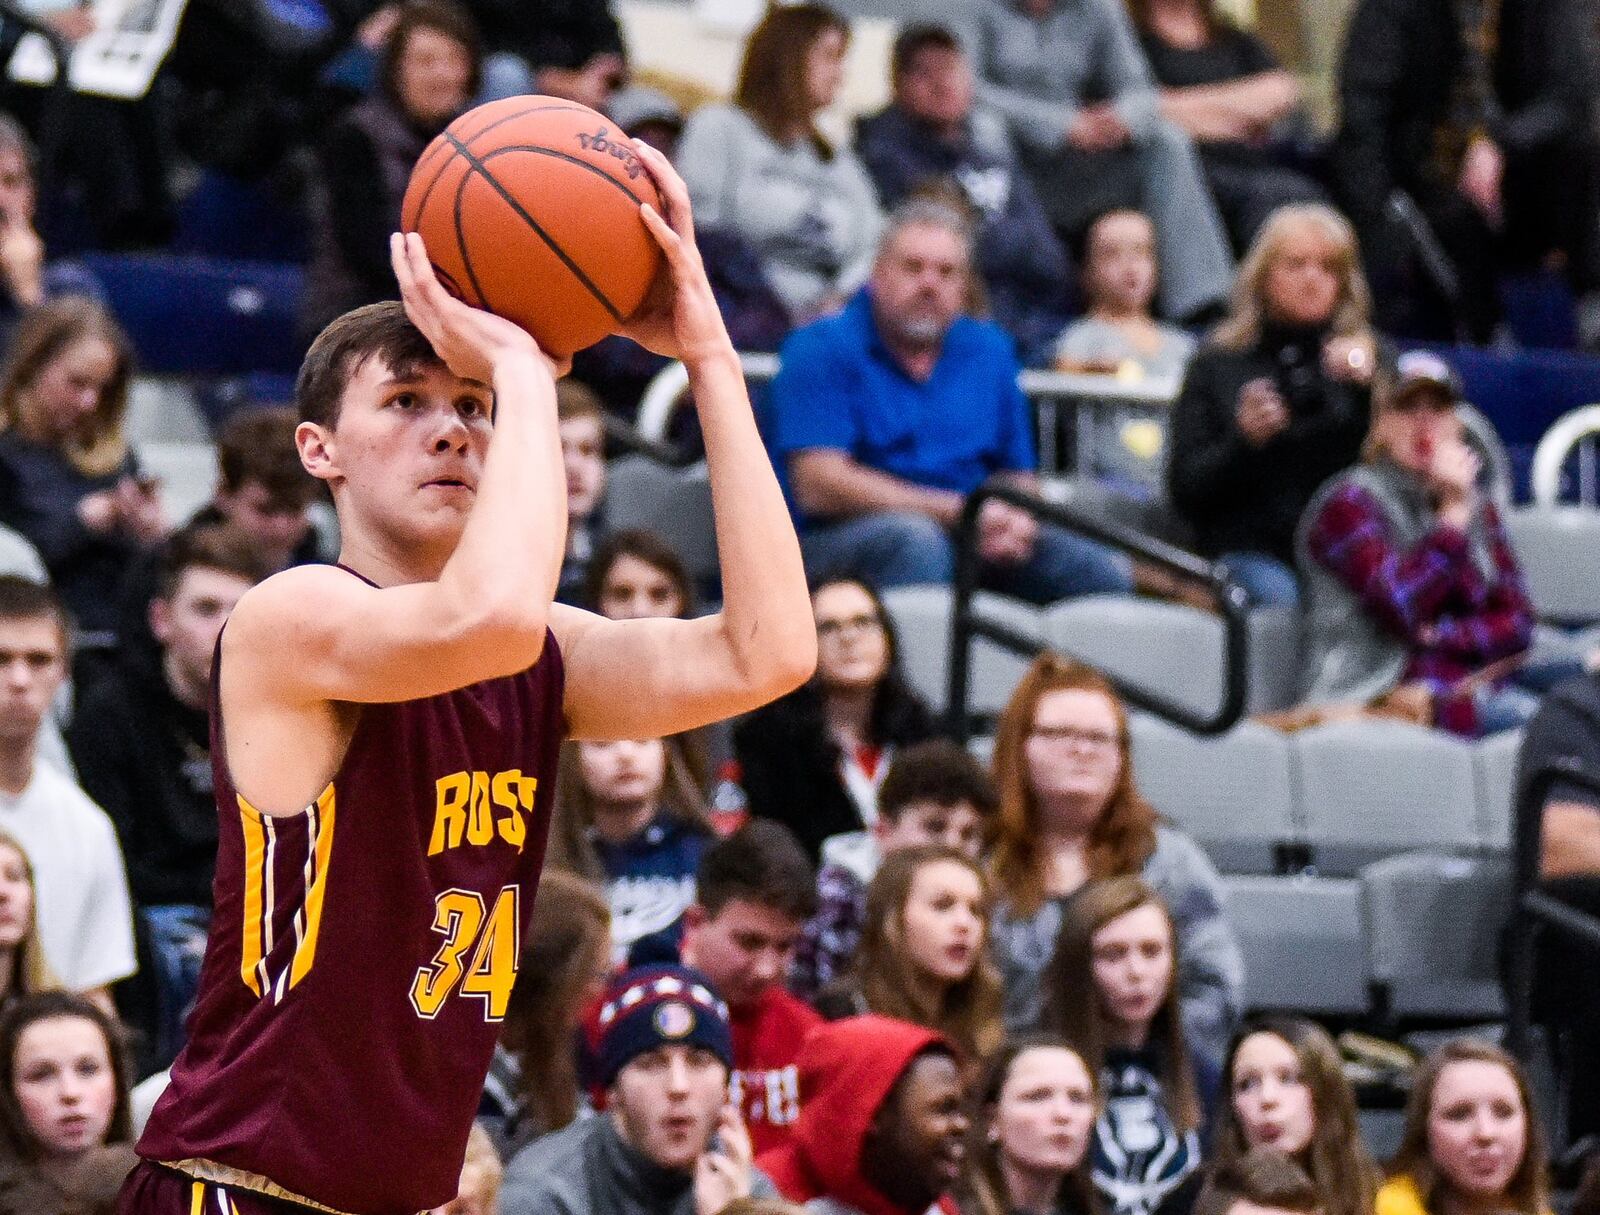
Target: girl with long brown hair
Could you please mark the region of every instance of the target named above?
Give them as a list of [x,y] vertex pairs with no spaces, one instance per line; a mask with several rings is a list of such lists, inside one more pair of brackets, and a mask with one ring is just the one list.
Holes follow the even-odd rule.
[[1125,708],[1107,681],[1088,667],[1050,652],[1039,655],[1017,686],[999,721],[993,763],[1001,800],[989,870],[997,909],[990,929],[1004,985],[1006,1026],[1014,1031],[1038,1026],[1042,1000],[1040,980],[1053,952],[1065,909],[1086,881],[1140,874],[1173,909],[1183,959],[1177,986],[1191,1042],[1213,1061],[1220,1059],[1239,1009],[1243,974],[1242,954],[1222,909],[1221,877],[1192,838],[1164,823],[1135,787]]
[[942,845],[918,845],[887,856],[868,889],[862,939],[851,973],[820,991],[814,1004],[830,1020],[872,1012],[936,1029],[956,1044],[970,1061],[980,1058],[999,1045],[1004,1033],[1000,1017],[1000,986],[986,955],[987,891],[981,870],[964,852]]
[[610,910],[603,893],[593,882],[557,869],[543,875],[526,936],[496,1055],[485,1088],[485,1102],[497,1116],[486,1126],[504,1158],[535,1138],[561,1129],[577,1118],[584,1099],[579,1083],[577,1036],[582,1016],[602,990],[611,972]]
[[835,147],[818,126],[818,115],[834,102],[841,85],[850,30],[844,18],[822,3],[772,5],[749,37],[731,104],[706,106],[690,117],[677,148],[676,165],[688,185],[698,225],[735,231],[754,249],[770,283],[796,325],[836,310],[867,277],[882,223],[876,192],[862,165],[848,149]]
[[1547,1146],[1533,1106],[1528,1080],[1519,1063],[1501,1048],[1479,1040],[1459,1038],[1443,1044],[1425,1059],[1413,1076],[1401,1144],[1390,1169],[1390,1178],[1377,1195],[1376,1215],[1455,1215],[1460,1212],[1492,1211],[1500,1215],[1550,1215]]
[[703,790],[695,782],[679,750],[661,739],[604,741],[569,741],[563,744],[555,811],[549,841],[549,869],[562,869],[602,886],[609,904],[615,959],[620,962],[637,939],[670,927],[694,900],[696,869],[713,833]]
[[960,1201],[962,1215],[1089,1215],[1095,1209],[1086,1160],[1097,1112],[1098,1085],[1082,1056],[1063,1039],[1039,1035],[1024,1035],[1010,1040],[989,1059],[976,1086]]
[[1354,1095],[1345,1077],[1338,1047],[1322,1028],[1298,1016],[1278,1015],[1253,1018],[1235,1035],[1222,1070],[1227,1099],[1222,1103],[1213,1144],[1215,1172],[1226,1170],[1252,1150],[1270,1148],[1288,1155],[1304,1168],[1319,1193],[1321,1215],[1371,1215],[1380,1175],[1362,1141]]
[[1091,883],[1074,899],[1067,912],[1047,978],[1045,1029],[1076,1045],[1099,1081],[1104,1103],[1093,1134],[1091,1177],[1109,1215],[1181,1215],[1193,1202],[1201,1181],[1201,1137],[1217,1087],[1216,1066],[1191,1052],[1179,1010],[1176,981],[1180,951],[1171,914],[1159,895],[1136,877],[1124,876]]
[[37,922],[37,895],[33,867],[21,845],[10,833],[0,830],[0,1008],[22,996],[59,989],[61,985],[49,969],[39,937]]
[[19,324],[0,383],[0,516],[37,548],[82,633],[81,644],[108,646],[114,642],[121,582],[134,555],[160,538],[165,529],[156,485],[141,475],[127,443],[124,424],[132,366],[131,343],[109,313],[92,299],[65,295],[33,308]]

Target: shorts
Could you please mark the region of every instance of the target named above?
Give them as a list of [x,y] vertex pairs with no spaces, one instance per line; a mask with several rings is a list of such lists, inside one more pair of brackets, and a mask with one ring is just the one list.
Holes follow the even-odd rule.
[[123,1184],[115,1209],[116,1215],[318,1215],[312,1208],[238,1188],[195,1179],[175,1170],[142,1160]]

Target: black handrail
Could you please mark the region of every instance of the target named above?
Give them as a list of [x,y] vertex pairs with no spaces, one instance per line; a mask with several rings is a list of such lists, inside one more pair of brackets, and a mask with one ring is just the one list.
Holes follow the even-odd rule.
[[604,414],[603,419],[603,428],[608,441],[621,447],[631,454],[642,456],[658,464],[675,469],[682,469],[698,462],[699,457],[694,457],[671,445],[649,438],[629,424],[610,414]]
[[1197,556],[1118,524],[1043,498],[997,477],[988,481],[967,498],[957,531],[955,594],[952,616],[947,708],[950,728],[962,742],[970,736],[968,709],[972,641],[980,636],[1027,657],[1047,649],[1041,642],[973,612],[973,600],[979,581],[977,518],[985,501],[1003,501],[1037,518],[1130,555],[1160,569],[1209,589],[1223,615],[1225,677],[1221,704],[1214,713],[1204,716],[1163,696],[1122,682],[1113,673],[1105,672],[1124,700],[1198,734],[1221,734],[1241,720],[1246,708],[1248,656],[1248,604],[1245,592],[1228,578],[1222,568]]
[[1540,872],[1544,810],[1552,789],[1558,782],[1578,786],[1600,798],[1600,778],[1585,771],[1574,759],[1566,758],[1544,764],[1526,779],[1516,798],[1513,841],[1513,901],[1507,943],[1506,974],[1508,1012],[1506,1046],[1514,1054],[1527,1061],[1537,940],[1540,931],[1553,931],[1571,938],[1600,954],[1600,918],[1569,905],[1542,888]]

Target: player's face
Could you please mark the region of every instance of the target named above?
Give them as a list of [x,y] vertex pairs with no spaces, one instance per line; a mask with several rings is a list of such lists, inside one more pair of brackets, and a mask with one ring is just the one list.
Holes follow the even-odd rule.
[[732,1007],[748,1007],[785,977],[804,922],[772,907],[742,899],[732,899],[714,916],[705,917],[694,925],[691,964],[704,973],[722,998]]
[[105,1142],[117,1096],[116,1081],[105,1037],[97,1025],[85,1017],[68,1015],[36,1021],[23,1030],[17,1041],[13,1062],[15,1095],[29,1129],[49,1156],[71,1157]]
[[13,949],[19,946],[26,937],[33,920],[34,898],[26,861],[21,852],[13,845],[0,842],[0,948]]
[[566,480],[569,519],[575,522],[587,519],[594,511],[604,490],[605,478],[602,426],[597,416],[571,418],[560,423],[559,430]]
[[269,558],[273,567],[280,569],[288,566],[297,548],[304,540],[311,527],[307,503],[278,499],[260,481],[248,481],[233,490],[219,490],[214,496],[215,504],[228,523],[248,536]]
[[354,371],[343,395],[337,424],[331,428],[303,424],[297,437],[310,471],[344,492],[340,522],[371,530],[401,544],[452,550],[469,516],[492,433],[489,386],[457,377],[440,365],[427,365],[401,377],[379,358],[369,358]]
[[623,1139],[661,1168],[688,1171],[709,1146],[727,1093],[728,1072],[716,1054],[705,1048],[681,1044],[664,1046],[637,1056],[619,1072],[608,1099]]
[[153,600],[150,611],[150,625],[170,667],[169,675],[180,685],[173,690],[181,693],[206,688],[209,683],[217,638],[229,614],[251,585],[245,578],[220,570],[192,566],[181,576],[170,598]]
[[66,675],[65,641],[58,623],[50,616],[0,621],[0,738],[15,741],[29,740],[35,736],[55,695]]

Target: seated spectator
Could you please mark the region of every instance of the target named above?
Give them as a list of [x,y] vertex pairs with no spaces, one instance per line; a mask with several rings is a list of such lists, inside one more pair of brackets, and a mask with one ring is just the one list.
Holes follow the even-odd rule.
[[[35,225],[38,194],[35,176],[37,152],[22,125],[9,115],[0,112],[0,350],[8,349],[22,314],[45,299],[67,294],[79,294],[99,298],[101,286],[85,267],[74,261],[51,260]],[[60,13],[75,13],[76,9],[61,9]]]
[[[881,589],[908,584],[949,584],[954,570],[953,529],[967,497],[994,473],[1028,490],[1036,487],[1032,413],[1016,382],[1018,370],[1010,339],[997,326],[963,315],[971,254],[966,218],[947,205],[918,198],[897,209],[885,231],[869,284],[842,312],[797,332],[784,345],[780,372],[772,387],[776,457],[786,463],[809,570],[871,577]],[[979,518],[979,549],[985,586],[1042,604],[1075,594],[1132,590],[1132,569],[1127,559],[1097,544],[1045,525],[1009,503],[990,500]]]
[[740,1112],[757,1154],[786,1142],[800,1102],[796,1062],[803,1039],[823,1020],[810,1007],[784,989],[783,983],[800,931],[815,905],[814,878],[809,861],[789,832],[774,822],[756,820],[707,848],[699,867],[695,902],[686,910],[680,954],[684,963],[703,974],[729,1007],[733,1049],[730,1098]]
[[[1085,315],[1065,327],[1054,346],[1055,370],[1116,376],[1119,382],[1139,385],[1154,395],[1176,397],[1196,341],[1181,328],[1156,320],[1150,312],[1158,278],[1154,229],[1147,216],[1136,210],[1114,210],[1095,219],[1086,236],[1084,267]],[[1096,474],[1123,479],[1150,491],[1159,491],[1164,468],[1165,426],[1150,421],[1148,410],[1122,408],[1101,416],[1092,455]]]
[[401,205],[414,165],[431,140],[471,103],[481,77],[481,53],[477,31],[469,14],[450,0],[404,0],[382,50],[377,90],[336,121],[325,134],[317,151],[316,195],[313,207],[313,253],[301,306],[300,331],[308,341],[337,316],[362,305],[398,297],[389,251],[389,236],[401,227]]
[[1224,910],[1221,878],[1201,848],[1186,834],[1162,820],[1136,789],[1125,707],[1104,678],[1082,665],[1046,652],[1026,672],[1001,715],[993,758],[1001,802],[989,869],[998,904],[991,933],[1005,988],[1007,1026],[1013,1030],[1037,1027],[1042,1009],[1041,977],[1053,953],[1063,918],[1086,881],[1117,876],[1140,876],[1174,911],[1181,963],[1176,984],[1188,1041],[1196,1052],[1215,1062],[1221,1058],[1242,1002],[1243,956]]
[[1328,207],[1306,206],[1279,210],[1259,233],[1241,269],[1231,314],[1195,355],[1172,413],[1168,486],[1173,505],[1194,530],[1197,551],[1222,563],[1256,606],[1296,606],[1301,591],[1293,570],[1295,530],[1310,498],[1325,480],[1356,462],[1371,412],[1371,384],[1378,353],[1368,321],[1368,301],[1350,225]]
[[56,693],[66,677],[67,649],[66,616],[52,590],[17,578],[0,576],[0,665],[11,693],[0,706],[0,828],[18,841],[26,852],[36,877],[38,927],[47,965],[67,989],[89,994],[109,1010],[109,986],[135,972],[133,921],[123,861],[112,822],[62,770],[36,761],[39,731]]
[[1461,392],[1454,374],[1439,357],[1419,350],[1402,356],[1393,383],[1380,389],[1366,447],[1367,462],[1331,480],[1308,506],[1299,543],[1301,572],[1307,586],[1305,696],[1309,702],[1367,705],[1398,696],[1425,701],[1419,715],[1434,725],[1468,737],[1520,727],[1538,707],[1536,690],[1578,669],[1575,663],[1522,666],[1536,617],[1497,509],[1477,488],[1478,458],[1467,444],[1456,411]]
[[686,567],[676,551],[655,533],[641,529],[628,529],[608,534],[594,549],[587,571],[584,594],[586,606],[610,619],[685,618],[694,614],[696,605],[693,588]]
[[734,1198],[772,1195],[773,1187],[761,1173],[752,1169],[750,1141],[727,1094],[733,1055],[726,1010],[697,972],[674,965],[629,970],[612,981],[598,1013],[597,1078],[606,1095],[605,1116],[582,1119],[521,1149],[507,1164],[501,1201],[503,1215],[718,1215]]
[[1056,227],[1075,240],[1095,215],[1115,207],[1147,207],[1155,224],[1160,247],[1162,312],[1170,319],[1182,321],[1209,317],[1225,303],[1233,277],[1233,260],[1227,237],[1190,136],[1161,115],[1158,95],[1124,7],[1113,0],[981,0],[973,6],[967,37],[979,80],[978,99],[1002,115]]
[[625,741],[571,741],[564,745],[555,816],[551,827],[549,864],[604,885],[610,909],[614,956],[620,962],[636,940],[672,926],[693,902],[695,873],[712,835],[703,795],[675,751],[661,739]]
[[1276,148],[1288,143],[1295,118],[1304,118],[1300,83],[1258,38],[1232,24],[1211,0],[1138,0],[1130,7],[1146,58],[1159,89],[1161,114],[1188,133],[1197,148],[1208,184],[1236,249],[1246,249],[1272,212],[1282,205],[1325,201],[1324,192],[1310,177],[1283,162]]
[[936,731],[932,713],[906,680],[900,665],[896,632],[879,596],[865,583],[849,578],[831,578],[816,585],[811,595],[818,636],[818,661],[814,677],[799,689],[746,716],[734,729],[734,745],[751,815],[773,819],[790,829],[815,862],[828,838],[869,828],[878,820],[878,791],[898,748],[926,740]]
[[1337,1046],[1322,1027],[1295,1015],[1254,1018],[1235,1035],[1221,1073],[1227,1091],[1212,1144],[1215,1168],[1207,1190],[1235,1188],[1234,1179],[1253,1175],[1252,1158],[1267,1150],[1283,1154],[1307,1174],[1314,1202],[1303,1209],[1325,1215],[1370,1215],[1380,1176],[1362,1140],[1355,1099]]
[[[1499,317],[1498,280],[1502,269],[1560,266],[1580,297],[1584,337],[1592,340],[1600,320],[1594,292],[1600,285],[1600,236],[1593,221],[1600,198],[1596,135],[1590,109],[1594,86],[1593,15],[1587,5],[1569,0],[1514,0],[1488,5],[1413,4],[1400,0],[1361,0],[1351,8],[1337,82],[1340,123],[1333,147],[1333,171],[1340,204],[1356,223],[1385,330],[1416,339],[1487,342]],[[1425,239],[1437,252],[1423,253]]]
[[130,1125],[129,1069],[120,1028],[94,1003],[60,991],[23,997],[0,1013],[0,1134],[4,1140],[4,1164],[0,1164],[0,1215],[111,1215],[124,1179],[136,1164]]
[[159,591],[150,608],[150,627],[159,647],[159,662],[131,655],[112,665],[80,701],[69,735],[69,745],[85,792],[110,816],[120,842],[153,981],[140,1026],[150,1032],[154,1069],[170,1065],[183,1041],[183,1022],[196,992],[210,923],[218,834],[212,765],[210,717],[213,664],[222,627],[238,600],[268,573],[251,539],[222,525],[189,529],[168,547]]
[[602,994],[613,973],[609,904],[596,884],[553,867],[542,875],[530,925],[525,929],[518,970],[496,1052],[486,1082],[479,1117],[501,1156],[508,1157],[536,1138],[560,1130],[588,1110],[579,1074],[579,1032],[585,1015]]
[[251,407],[230,416],[216,437],[218,480],[210,498],[167,540],[140,554],[132,563],[121,587],[118,638],[123,653],[142,650],[153,659],[158,648],[149,627],[150,604],[157,596],[169,548],[185,531],[224,524],[247,539],[270,574],[292,566],[323,560],[320,539],[312,525],[310,507],[322,494],[319,483],[305,471],[296,449],[297,414],[291,407]]
[[986,885],[976,862],[960,851],[939,845],[918,845],[892,854],[869,885],[860,946],[849,971],[819,992],[814,1004],[830,1020],[873,1012],[932,1028],[957,1046],[965,1058],[978,1061],[1000,1045],[1004,1032],[1000,1017],[1000,988],[986,949],[988,902]]
[[1091,1215],[1096,1210],[1087,1162],[1098,1097],[1097,1081],[1078,1051],[1062,1040],[1038,1036],[1025,1036],[1009,1040],[987,1063],[973,1095],[975,1114],[968,1145],[960,1208],[963,1215]]
[[959,1063],[951,1045],[930,1029],[872,1014],[839,1021],[816,1030],[803,1045],[798,1069],[806,1098],[789,1144],[762,1155],[757,1162],[784,1197],[822,1215],[924,1215],[936,1206],[943,1215],[955,1215],[949,1194],[959,1179],[968,1124]]
[[628,69],[622,31],[609,0],[542,0],[537,20],[530,21],[527,8],[516,0],[471,0],[470,9],[481,25],[487,50],[480,101],[530,94],[567,98],[607,114]]
[[992,129],[992,116],[974,110],[975,84],[970,62],[954,33],[941,25],[912,24],[896,39],[891,60],[892,105],[857,124],[856,148],[886,207],[895,208],[929,183],[951,182],[977,217],[975,267],[982,280],[991,318],[1015,338],[1026,362],[1037,365],[1045,357],[1049,340],[1068,315],[1071,270],[1065,249],[1050,224],[1031,179],[1016,166],[1005,129]]
[[[1566,1142],[1573,1143],[1600,1132],[1600,1037],[1592,1029],[1600,1020],[1600,989],[1588,950],[1564,933],[1541,933],[1534,971],[1533,1013],[1552,1036],[1552,1049],[1571,1081],[1565,1085]],[[1600,914],[1600,795],[1574,782],[1559,779],[1552,787],[1543,808],[1538,877],[1543,888],[1553,896],[1591,914]],[[1517,791],[1524,791],[1541,770],[1557,763],[1567,763],[1600,780],[1600,668],[1562,682],[1546,698],[1527,726],[1518,759]],[[1600,1169],[1597,1165],[1594,1194],[1600,1204]]]
[[1140,879],[1126,876],[1094,882],[1083,890],[1067,910],[1047,979],[1045,1031],[1083,1045],[1085,1061],[1098,1074],[1104,1103],[1096,1123],[1092,1151],[1092,1179],[1108,1215],[1180,1215],[1188,1211],[1201,1182],[1201,1144],[1218,1086],[1216,1065],[1191,1049],[1180,1012],[1176,979],[1180,956],[1175,925],[1167,904]]
[[805,926],[790,974],[791,988],[808,995],[843,974],[858,950],[866,911],[867,889],[883,858],[907,847],[939,844],[959,851],[976,861],[997,809],[997,795],[989,776],[963,747],[943,739],[914,744],[896,755],[878,792],[878,818],[870,830],[831,837],[824,845],[825,862],[816,878],[820,909]]
[[1518,1062],[1501,1048],[1476,1039],[1458,1038],[1434,1050],[1412,1076],[1401,1145],[1390,1168],[1390,1179],[1377,1194],[1376,1215],[1438,1215],[1457,1210],[1490,1210],[1511,1215],[1551,1215],[1547,1152],[1525,1073]]
[[[1219,1164],[1194,1207],[1195,1215],[1325,1215],[1324,1196],[1301,1166],[1283,1152],[1270,1148],[1254,1148],[1237,1158]],[[1370,1202],[1363,1210],[1371,1210]]]
[[568,519],[567,544],[557,596],[561,602],[578,605],[588,575],[590,562],[604,529],[602,511],[606,482],[605,441],[603,409],[592,391],[576,380],[565,378],[557,383],[557,412],[567,489]]
[[499,1192],[503,1177],[503,1166],[494,1144],[481,1122],[474,1121],[469,1134],[457,1198],[427,1215],[499,1215]]
[[690,117],[677,148],[677,167],[689,188],[698,227],[734,230],[756,251],[767,279],[797,325],[836,311],[867,276],[881,222],[875,190],[857,158],[846,148],[836,148],[816,127],[817,115],[833,103],[843,80],[843,63],[849,37],[849,23],[824,4],[810,2],[770,8],[747,41],[732,103],[705,106]]
[[127,337],[106,310],[86,298],[69,296],[44,302],[25,317],[8,354],[0,391],[0,519],[36,546],[78,627],[79,645],[102,649],[114,643],[118,587],[136,553],[160,539],[164,528],[157,484],[141,474],[123,432],[132,357]]
[[60,988],[59,982],[49,970],[37,925],[37,893],[32,866],[20,844],[6,832],[0,830],[0,1011],[22,997]]

